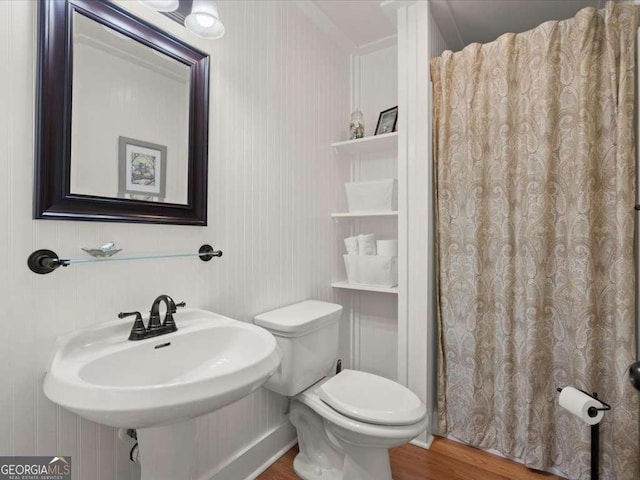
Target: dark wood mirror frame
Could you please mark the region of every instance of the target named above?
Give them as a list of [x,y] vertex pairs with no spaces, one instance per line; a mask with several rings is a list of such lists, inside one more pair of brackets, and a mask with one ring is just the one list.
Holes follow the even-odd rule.
[[[207,225],[207,188],[209,56],[162,31],[106,0],[40,0],[39,5],[38,72],[37,76],[36,103],[34,219],[75,220],[194,225]],[[190,67],[188,166],[188,199],[185,205],[150,202],[76,194],[70,193],[73,42],[73,12],[82,14],[172,58]]]

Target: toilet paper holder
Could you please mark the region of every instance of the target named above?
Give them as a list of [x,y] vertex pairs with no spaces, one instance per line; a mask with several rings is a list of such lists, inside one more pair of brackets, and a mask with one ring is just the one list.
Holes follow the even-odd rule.
[[[590,417],[596,417],[599,411],[606,411],[611,410],[611,406],[599,398],[596,392],[590,393],[585,391],[581,389],[577,389],[586,395],[598,401],[602,406],[601,408],[595,407],[589,407],[587,412]],[[557,390],[559,393],[562,391],[563,387],[558,387]]]
[[[600,423],[597,423],[591,426],[591,480],[599,480],[599,461],[600,457],[599,448],[599,435]],[[603,407],[589,407],[587,414],[592,418],[596,417],[599,411],[606,411],[611,410],[611,406],[599,398],[596,392],[589,393],[581,389],[576,389],[600,403]],[[561,392],[564,387],[558,387],[556,391]]]

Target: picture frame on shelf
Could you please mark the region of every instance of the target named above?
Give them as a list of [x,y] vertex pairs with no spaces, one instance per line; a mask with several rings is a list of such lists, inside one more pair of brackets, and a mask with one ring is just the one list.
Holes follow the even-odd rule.
[[162,202],[165,196],[166,178],[167,147],[165,146],[131,138],[119,136],[119,188],[118,197],[134,200]]
[[375,135],[387,134],[388,133],[395,132],[397,128],[398,106],[380,112],[375,132]]

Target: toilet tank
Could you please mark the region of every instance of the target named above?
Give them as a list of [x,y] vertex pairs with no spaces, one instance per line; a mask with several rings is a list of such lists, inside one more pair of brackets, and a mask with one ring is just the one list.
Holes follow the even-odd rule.
[[330,373],[338,358],[339,326],[342,310],[342,305],[314,300],[308,300],[255,316],[255,324],[268,330],[274,335],[283,354],[280,368],[264,385],[267,389],[288,397],[295,396]]

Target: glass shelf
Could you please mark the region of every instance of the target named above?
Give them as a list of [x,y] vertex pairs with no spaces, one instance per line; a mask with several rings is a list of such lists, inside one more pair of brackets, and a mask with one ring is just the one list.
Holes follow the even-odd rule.
[[142,260],[171,258],[188,257],[197,257],[204,262],[209,261],[214,257],[220,257],[224,254],[221,250],[216,250],[210,245],[206,244],[201,246],[198,252],[192,253],[187,252],[179,253],[156,253],[117,257],[117,256],[103,258],[89,257],[60,259],[56,253],[50,250],[42,249],[34,251],[28,258],[27,263],[30,270],[38,274],[48,274],[60,267],[65,267],[75,264],[104,263],[110,262]]

